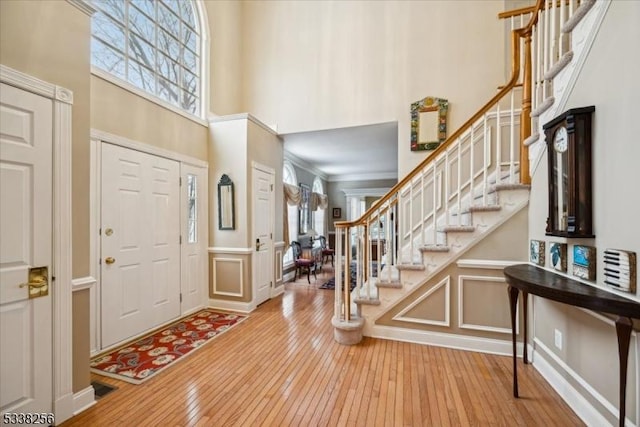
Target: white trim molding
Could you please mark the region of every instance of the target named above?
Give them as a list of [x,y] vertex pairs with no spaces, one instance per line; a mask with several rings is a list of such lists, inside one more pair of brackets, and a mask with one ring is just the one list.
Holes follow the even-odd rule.
[[501,270],[509,266],[523,263],[523,261],[516,261],[494,260],[472,259],[459,259],[457,262],[457,266],[460,268],[466,268],[489,269],[494,269]]
[[[458,327],[461,329],[466,329],[500,333],[511,335],[512,331],[510,327],[506,327],[504,328],[493,326],[465,323],[463,316],[464,310],[464,289],[465,281],[468,280],[506,284],[506,279],[504,277],[466,275],[458,275]],[[516,316],[516,334],[519,334],[519,310],[517,307]]]
[[342,191],[346,197],[381,197],[385,195],[391,188],[355,188],[353,189],[343,189]]
[[[244,297],[244,282],[243,278],[244,274],[244,259],[228,258],[212,258],[212,269],[213,293],[216,295],[220,295],[238,297]],[[239,277],[240,291],[239,293],[219,291],[217,289],[217,264],[220,262],[235,263],[239,263]]]
[[91,131],[91,138],[104,142],[113,144],[145,153],[192,165],[192,166],[208,168],[208,162],[187,155],[148,144],[96,129],[92,128]]
[[56,276],[52,296],[52,336],[53,346],[52,350],[53,362],[52,382],[53,386],[53,410],[57,424],[62,422],[73,416],[73,403],[72,380],[73,365],[71,356],[73,348],[72,338],[72,238],[71,175],[72,113],[73,93],[69,90],[41,80],[0,64],[0,81],[16,87],[48,98],[53,101],[53,187],[53,263],[52,276]]
[[237,120],[246,120],[250,121],[264,129],[266,131],[272,134],[272,135],[279,136],[275,129],[267,125],[251,114],[249,113],[238,113],[229,115],[219,116],[211,114],[208,119],[209,126],[214,123],[230,121]]
[[219,309],[239,312],[244,313],[249,313],[255,309],[255,307],[252,303],[248,302],[239,302],[235,301],[223,300],[213,298],[209,298],[208,303],[211,308],[215,309]]
[[329,182],[340,182],[357,181],[380,180],[397,180],[398,176],[397,172],[382,172],[378,173],[356,174],[332,175],[326,180]]
[[96,403],[95,396],[95,390],[91,385],[86,388],[74,394],[73,399],[73,415],[76,415],[82,412],[92,406]]
[[[572,369],[561,359],[556,355],[537,338],[534,338],[534,344],[536,348],[533,355],[532,363],[534,367],[581,419],[588,425],[611,426],[611,424],[566,378],[567,375],[580,385],[587,393],[615,417],[618,417],[618,409],[598,392],[585,380]],[[547,356],[563,370],[561,371],[556,370],[551,363],[546,360]],[[637,427],[637,424],[633,424],[627,416],[624,426]]]
[[[395,327],[378,325],[373,325],[371,329],[371,337],[385,339],[390,339],[405,342],[438,346],[442,347],[508,356],[512,357],[512,344],[511,340],[498,340],[464,335],[452,334]],[[517,354],[521,356],[523,348],[523,343],[517,342]]]
[[77,278],[72,280],[72,291],[74,292],[87,289],[91,289],[96,285],[97,281],[94,277],[90,276],[84,276],[86,277]]
[[237,254],[241,255],[252,254],[255,249],[250,247],[246,248],[223,247],[210,247],[207,249],[209,254]]
[[329,177],[323,172],[312,165],[306,161],[298,157],[290,152],[285,150],[284,153],[284,160],[289,162],[293,165],[299,168],[310,172],[324,180],[327,182]]
[[[403,321],[410,323],[424,324],[450,327],[450,276],[448,275],[435,285],[430,288],[421,296],[393,317],[393,320]],[[441,320],[426,319],[404,316],[410,311],[422,302],[431,296],[434,292],[443,287],[445,287],[445,300],[444,304],[445,314],[445,318]]]

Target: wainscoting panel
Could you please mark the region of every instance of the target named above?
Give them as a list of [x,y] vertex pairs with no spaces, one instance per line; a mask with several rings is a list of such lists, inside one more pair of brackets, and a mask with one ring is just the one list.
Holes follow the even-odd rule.
[[414,323],[443,326],[450,326],[450,276],[447,276],[434,286],[430,288],[422,295],[392,318],[395,320]]
[[231,258],[212,258],[213,294],[216,296],[229,296],[242,298],[244,295],[244,260]]
[[[511,326],[507,288],[505,277],[460,275],[458,279],[458,304],[459,328],[511,334]],[[518,331],[518,319],[515,326]]]

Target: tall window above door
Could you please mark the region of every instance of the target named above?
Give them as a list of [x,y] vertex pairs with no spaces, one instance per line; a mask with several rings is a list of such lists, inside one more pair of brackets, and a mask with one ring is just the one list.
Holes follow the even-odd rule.
[[135,93],[143,92],[151,95],[155,101],[201,118],[203,110],[203,37],[199,9],[193,0],[95,0],[91,3],[98,9],[92,19],[91,62],[96,74],[128,89],[132,87]]

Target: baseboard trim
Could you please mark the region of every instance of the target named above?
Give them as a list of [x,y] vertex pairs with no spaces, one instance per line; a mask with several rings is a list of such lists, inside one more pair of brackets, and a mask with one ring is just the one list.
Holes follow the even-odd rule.
[[209,298],[208,302],[210,307],[216,309],[235,311],[243,313],[248,313],[255,310],[255,306],[250,302],[240,302],[224,300],[216,299]]
[[[497,340],[465,335],[450,334],[437,332],[416,330],[379,325],[375,325],[370,328],[371,337],[385,339],[390,339],[400,341],[462,350],[479,352],[491,354],[512,356],[512,342],[509,340]],[[523,345],[519,342],[517,346],[518,355],[522,355]],[[369,335],[366,332],[366,324],[365,327],[365,335]]]
[[95,390],[91,385],[86,388],[78,392],[73,395],[73,414],[76,415],[82,412],[92,406],[96,403],[95,396]]
[[271,298],[277,297],[278,296],[284,293],[284,285],[282,285],[275,287],[271,292]]
[[[574,387],[563,377],[562,373],[557,371],[545,358],[545,353],[562,366],[565,364],[551,353],[544,349],[544,345],[536,340],[536,348],[542,348],[544,353],[534,350],[532,359],[534,367],[570,407],[588,426],[612,426],[612,424],[585,399],[578,390]],[[635,427],[627,417],[625,426]],[[565,370],[567,374],[575,378],[576,374],[569,370]],[[598,396],[591,394],[595,399],[599,401]]]

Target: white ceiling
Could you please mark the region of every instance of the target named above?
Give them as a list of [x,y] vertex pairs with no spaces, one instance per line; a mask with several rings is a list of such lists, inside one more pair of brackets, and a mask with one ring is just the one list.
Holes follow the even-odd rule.
[[397,179],[398,145],[397,122],[385,123],[326,130],[284,134],[280,135],[284,142],[285,157],[291,158],[294,163],[298,160],[311,166],[326,176],[329,181],[363,180],[376,179]]

